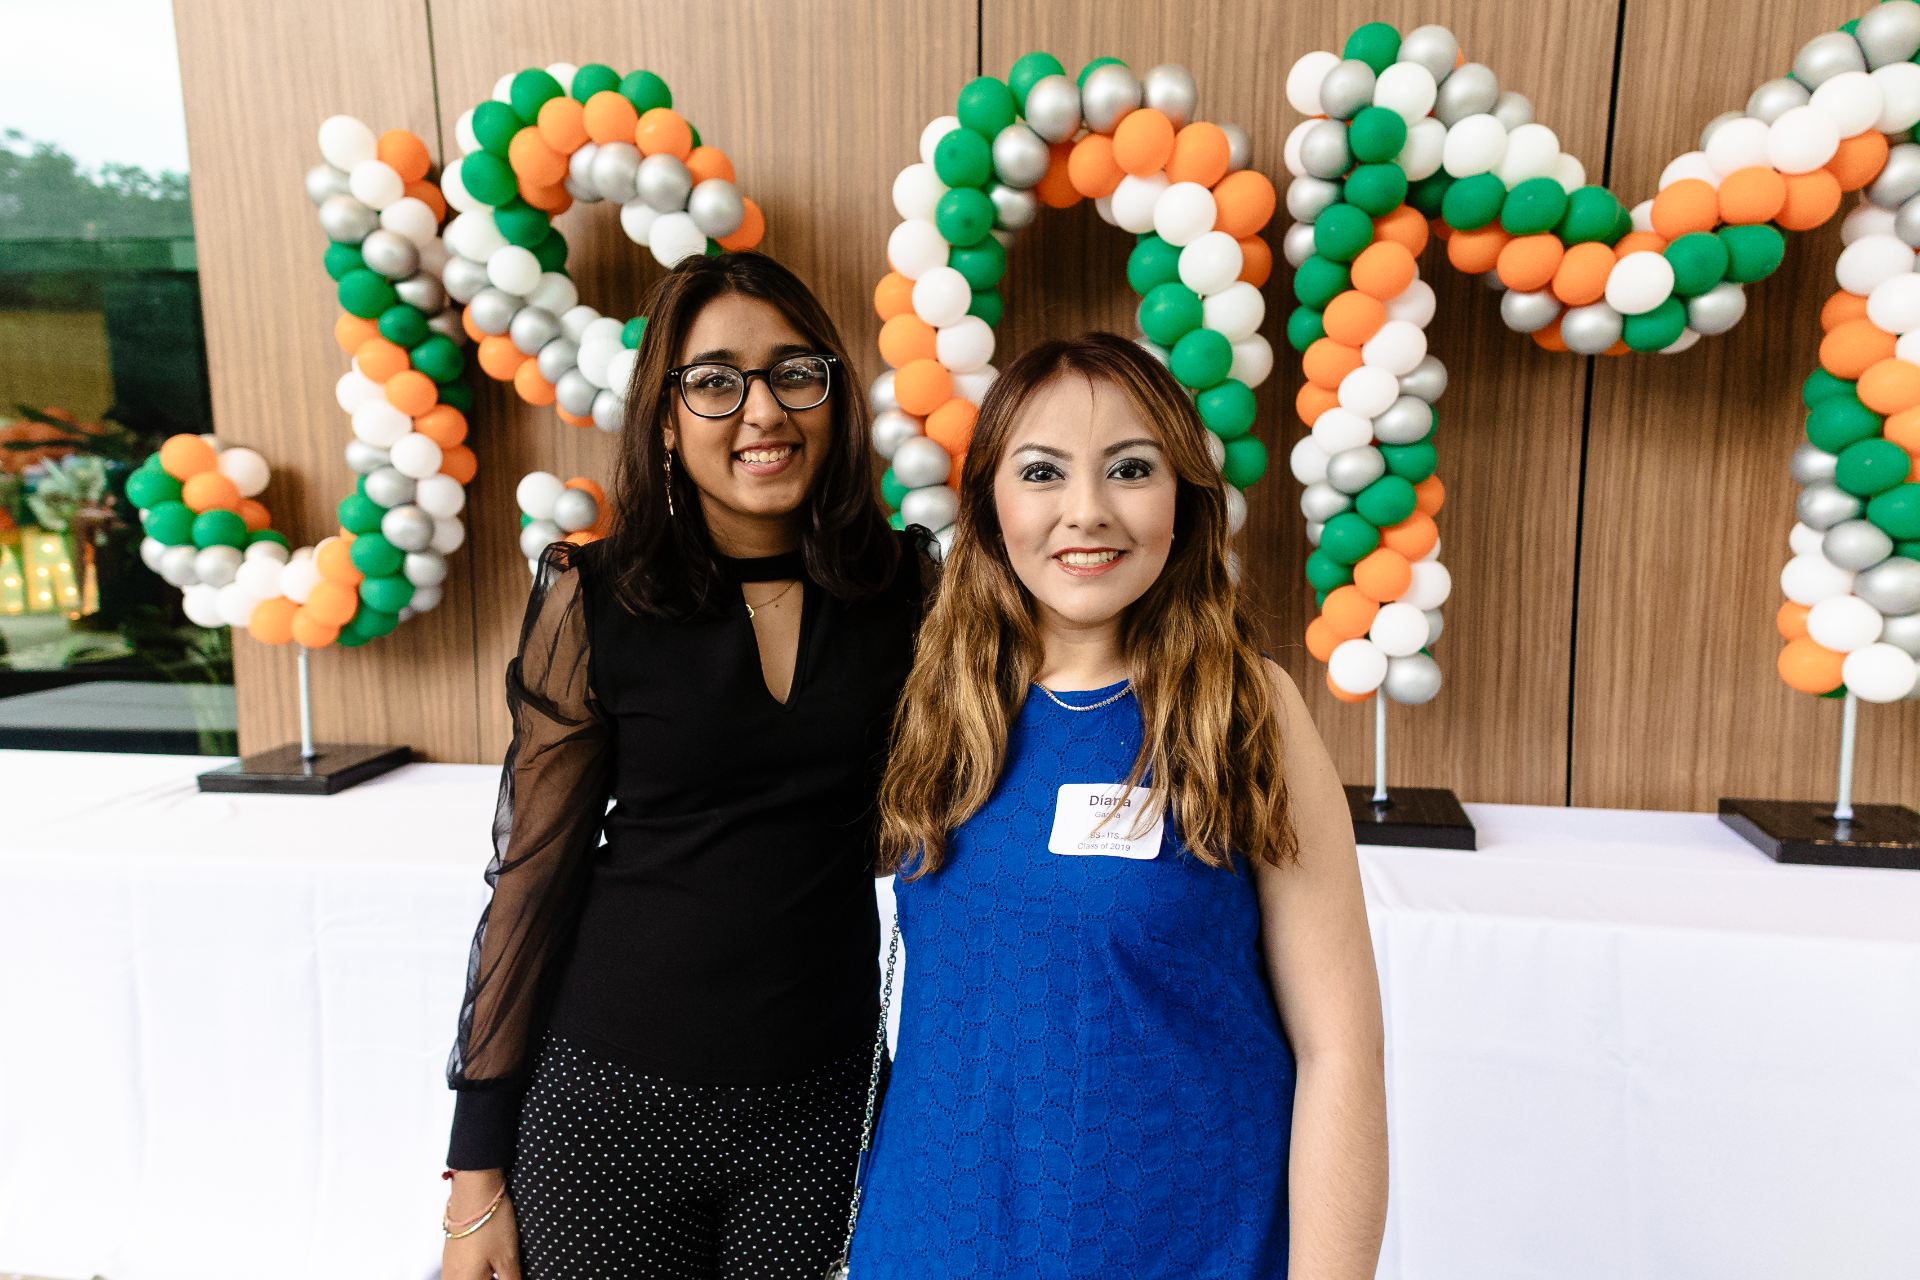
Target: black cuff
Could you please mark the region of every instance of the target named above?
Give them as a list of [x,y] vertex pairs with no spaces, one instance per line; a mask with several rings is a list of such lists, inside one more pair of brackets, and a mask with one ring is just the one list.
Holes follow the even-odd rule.
[[522,1085],[515,1082],[456,1090],[456,1104],[447,1159],[448,1167],[457,1170],[482,1170],[508,1167],[515,1149],[523,1091]]

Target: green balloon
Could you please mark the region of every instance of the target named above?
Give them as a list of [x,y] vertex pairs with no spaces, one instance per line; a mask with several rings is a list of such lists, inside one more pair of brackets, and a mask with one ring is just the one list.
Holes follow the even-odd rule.
[[891,528],[897,531],[904,531],[906,526],[903,514],[897,510],[888,515],[888,523]]
[[1315,250],[1321,256],[1340,263],[1350,263],[1372,242],[1374,231],[1372,220],[1365,212],[1351,204],[1337,202],[1324,210],[1313,224]]
[[645,70],[637,70],[623,77],[617,90],[630,101],[638,113],[642,114],[654,108],[671,107],[673,101],[671,92],[664,80],[653,72]]
[[152,507],[144,527],[145,534],[169,546],[192,544],[195,513],[182,502],[175,500],[163,500]]
[[1006,266],[1005,250],[997,240],[989,236],[974,245],[963,247],[956,246],[949,251],[948,265],[960,272],[974,290],[992,289],[1004,277]]
[[564,90],[553,75],[543,69],[529,68],[514,76],[509,86],[509,99],[515,114],[528,126],[535,124],[541,107],[550,99],[563,96]]
[[1244,490],[1260,480],[1267,470],[1268,456],[1265,445],[1254,436],[1246,435],[1226,442],[1226,453],[1222,468],[1223,478],[1236,488]]
[[1816,368],[1804,381],[1802,392],[1803,403],[1810,410],[1825,400],[1841,394],[1851,395],[1855,389],[1855,382],[1841,379],[1823,369]]
[[962,126],[948,131],[935,146],[934,168],[941,181],[949,188],[983,186],[992,176],[991,148],[988,139],[978,132]]
[[1065,75],[1065,69],[1062,63],[1051,54],[1043,51],[1034,51],[1023,55],[1014,62],[1006,80],[1021,113],[1025,111],[1027,94],[1035,83],[1049,75]]
[[355,567],[370,577],[381,577],[398,573],[404,561],[404,554],[378,532],[363,532],[350,543],[349,556]]
[[1128,284],[1136,294],[1143,296],[1159,285],[1179,280],[1178,262],[1181,251],[1153,232],[1140,237],[1129,256],[1127,267]]
[[431,333],[408,353],[413,367],[437,383],[449,383],[463,374],[463,358],[459,345],[443,334]]
[[617,91],[620,83],[620,76],[618,72],[606,64],[590,63],[581,66],[576,72],[569,87],[570,97],[583,104],[596,93],[606,91]]
[[517,178],[507,161],[487,151],[468,153],[460,162],[461,182],[475,199],[494,207],[505,205],[517,196]]
[[1347,177],[1343,186],[1343,200],[1372,217],[1385,216],[1405,202],[1408,188],[1405,172],[1395,163],[1378,163],[1358,165]]
[[957,95],[956,114],[963,126],[990,138],[1015,121],[1018,109],[1014,94],[1006,83],[994,77],[982,75],[968,82]]
[[1920,560],[1920,539],[1899,541],[1895,545],[1895,554],[1911,559]]
[[1784,256],[1785,242],[1783,234],[1775,227],[1766,224],[1721,227],[1716,233],[1726,245],[1729,256],[1727,278],[1743,284],[1756,282],[1769,276],[1779,267]]
[[1287,336],[1289,344],[1295,351],[1303,353],[1316,341],[1326,336],[1322,311],[1305,305],[1295,309],[1289,316],[1287,327]]
[[510,244],[530,248],[542,242],[551,229],[551,221],[548,214],[527,204],[517,196],[505,204],[495,209],[493,216],[497,229]]
[[337,285],[337,295],[340,306],[352,315],[364,319],[376,319],[398,300],[391,281],[370,270],[363,268],[349,273]]
[[1673,268],[1675,277],[1674,294],[1683,298],[1697,297],[1718,285],[1725,278],[1730,258],[1725,242],[1710,232],[1694,232],[1683,235],[1671,243],[1663,252]]
[[1568,198],[1563,187],[1553,178],[1540,177],[1522,181],[1505,194],[1500,213],[1501,227],[1510,234],[1517,236],[1542,234],[1550,231],[1559,224],[1567,212]]
[[335,242],[329,244],[323,255],[323,264],[329,276],[337,282],[351,272],[365,267],[364,259],[357,245],[344,244]]
[[968,310],[968,314],[981,318],[990,326],[997,327],[1001,321],[1004,309],[1003,298],[996,288],[974,291]]
[[1508,193],[1500,178],[1490,173],[1483,173],[1457,180],[1446,191],[1441,210],[1441,217],[1448,226],[1456,230],[1476,230],[1491,224],[1501,213]]
[[1858,440],[1839,453],[1834,480],[1841,489],[1858,497],[1868,498],[1892,489],[1904,482],[1912,468],[1911,456],[1898,443],[1882,438]]
[[1616,229],[1618,221],[1625,211],[1617,198],[1604,187],[1589,185],[1578,188],[1568,195],[1565,212],[1558,228],[1558,234],[1568,245],[1592,242],[1612,243],[1619,238]]
[[1380,541],[1379,529],[1356,512],[1348,511],[1335,516],[1323,526],[1319,551],[1340,564],[1351,566],[1376,550]]
[[341,500],[336,506],[336,516],[341,527],[357,535],[371,534],[379,530],[386,509],[357,492]]
[[1221,384],[1231,367],[1233,355],[1231,342],[1220,332],[1202,327],[1190,330],[1173,345],[1168,364],[1177,381],[1196,392]]
[[1378,106],[1367,106],[1354,116],[1349,126],[1349,146],[1356,159],[1364,163],[1381,163],[1393,161],[1405,147],[1408,131],[1405,119],[1395,110]]
[[473,394],[470,384],[463,380],[440,383],[437,389],[441,402],[463,413],[469,413],[472,408]]
[[1188,333],[1202,325],[1203,309],[1200,297],[1182,284],[1170,282],[1155,287],[1141,300],[1137,315],[1139,326],[1146,335],[1164,347],[1171,348]]
[[1856,441],[1879,436],[1882,429],[1882,418],[1865,407],[1849,389],[1825,397],[1808,413],[1805,426],[1808,439],[1817,447],[1827,452],[1837,454]]
[[1432,475],[1437,465],[1437,454],[1429,438],[1411,444],[1378,446],[1386,462],[1388,472],[1412,484],[1417,484]]
[[1303,305],[1322,310],[1336,297],[1351,288],[1351,269],[1347,264],[1332,261],[1316,254],[1307,258],[1296,270],[1294,278],[1294,293]]
[[530,247],[543,272],[560,272],[564,270],[567,258],[567,243],[557,229],[552,229],[542,241]]
[[130,474],[125,483],[126,497],[136,508],[151,509],[163,503],[179,502],[183,489],[182,483],[155,464],[150,466],[144,465]]
[[1920,483],[1903,483],[1870,499],[1867,505],[1867,518],[1891,537],[1899,541],[1920,539]]
[[1390,474],[1379,478],[1355,497],[1355,510],[1371,524],[1383,528],[1399,524],[1412,514],[1416,506],[1416,496],[1413,484],[1399,476]]
[[1078,75],[1077,86],[1083,88],[1090,74],[1102,66],[1111,64],[1126,65],[1120,58],[1109,56],[1102,56],[1093,59],[1084,65]]
[[891,467],[887,467],[881,479],[881,491],[883,499],[890,509],[898,509],[904,497],[910,490],[906,485],[899,481]]
[[988,236],[995,220],[995,208],[990,198],[978,188],[958,187],[945,192],[939,199],[935,213],[935,224],[941,235],[949,244],[958,247],[972,246]]
[[648,322],[646,316],[638,316],[628,320],[622,328],[621,339],[623,347],[630,350],[637,349],[641,344]]
[[1409,185],[1407,202],[1427,219],[1441,218],[1447,193],[1455,183],[1455,179],[1442,170]]
[[233,511],[213,509],[198,513],[193,520],[191,538],[196,547],[228,546],[238,549],[247,546],[247,530],[244,519]]
[[403,576],[391,575],[364,578],[359,585],[359,597],[375,609],[395,613],[409,604],[414,594],[414,585]]
[[1348,59],[1356,59],[1369,65],[1377,75],[1393,64],[1397,58],[1401,42],[1398,32],[1388,23],[1375,21],[1367,23],[1355,30],[1346,43],[1343,56]]
[[1685,329],[1687,315],[1684,303],[1677,297],[1669,296],[1650,312],[1624,317],[1622,336],[1631,350],[1642,352],[1654,352],[1662,350],[1679,339]]
[[373,608],[363,601],[350,622],[356,632],[371,638],[378,638],[390,634],[399,624],[398,612],[390,612]]
[[431,332],[427,324],[426,317],[416,308],[404,303],[398,303],[381,313],[377,326],[382,337],[402,347],[410,350],[425,341]]
[[[484,150],[504,163],[507,159],[512,139],[524,125],[510,105],[490,98],[475,108],[472,117],[473,132]],[[463,162],[462,179],[470,176]]]
[[1317,549],[1308,555],[1305,568],[1306,579],[1317,591],[1329,592],[1351,582],[1353,577],[1351,566],[1334,559],[1323,550]]
[[1204,425],[1223,440],[1230,440],[1246,434],[1251,428],[1256,418],[1256,403],[1253,391],[1240,379],[1229,378],[1201,392],[1196,398],[1196,408]]
[[286,535],[274,530],[268,529],[252,533],[248,540],[248,546],[263,542],[270,542],[285,547],[290,547],[290,542]]

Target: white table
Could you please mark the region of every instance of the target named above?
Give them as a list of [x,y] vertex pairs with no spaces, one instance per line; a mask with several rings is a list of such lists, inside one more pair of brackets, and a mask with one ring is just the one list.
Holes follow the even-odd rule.
[[[1362,859],[1387,1005],[1394,1200],[1380,1276],[1392,1280],[1913,1277],[1920,1240],[1920,874],[1775,866],[1707,816],[1474,806],[1480,853],[1365,848]],[[485,766],[413,765],[330,799],[199,794],[191,779],[213,759],[0,752],[0,1056],[0,1271],[128,1280],[256,1280],[261,1276],[424,1280],[438,1262],[439,1171],[451,1102],[440,1081],[477,910],[498,770]]]

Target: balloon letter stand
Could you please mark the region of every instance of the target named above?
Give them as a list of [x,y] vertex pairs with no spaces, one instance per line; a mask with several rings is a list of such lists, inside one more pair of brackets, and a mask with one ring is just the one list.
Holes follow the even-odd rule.
[[1397,788],[1390,795],[1386,783],[1386,698],[1375,698],[1375,786],[1370,790],[1362,785],[1345,787],[1357,843],[1368,844],[1473,850],[1477,847],[1475,829],[1454,793],[1444,788]]
[[1844,717],[1836,802],[1831,808],[1821,803],[1754,799],[1720,799],[1719,819],[1778,862],[1920,870],[1920,814],[1903,805],[1878,804],[1854,806],[1851,799],[1853,763],[1857,732],[1858,697],[1849,692],[1844,701]]
[[411,749],[406,746],[379,746],[356,744],[314,744],[308,650],[302,646],[298,656],[301,741],[243,757],[236,763],[198,775],[201,791],[322,795],[339,792],[411,761]]

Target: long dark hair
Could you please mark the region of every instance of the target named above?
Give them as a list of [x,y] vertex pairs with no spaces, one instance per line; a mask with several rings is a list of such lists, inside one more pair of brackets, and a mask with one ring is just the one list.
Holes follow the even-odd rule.
[[801,549],[808,578],[839,599],[856,599],[875,594],[891,579],[899,553],[878,497],[868,453],[870,416],[866,398],[854,384],[851,361],[831,319],[806,285],[784,266],[756,252],[730,252],[687,259],[670,271],[648,295],[648,318],[627,398],[610,531],[602,549],[617,598],[634,612],[671,617],[691,616],[719,603],[722,580],[697,490],[682,465],[673,469],[670,515],[664,431],[673,422],[676,393],[666,379],[704,305],[726,294],[744,294],[773,304],[815,350],[838,358],[830,396],[831,436],[801,514]]

